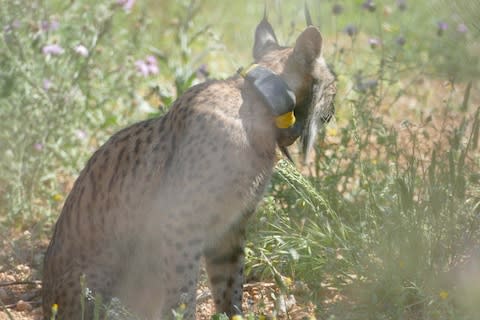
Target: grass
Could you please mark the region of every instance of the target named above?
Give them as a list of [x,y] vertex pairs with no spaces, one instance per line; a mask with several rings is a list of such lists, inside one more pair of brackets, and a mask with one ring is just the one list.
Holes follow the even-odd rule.
[[[282,295],[294,294],[299,302],[313,302],[319,319],[475,319],[480,297],[478,258],[480,224],[479,126],[480,94],[478,88],[480,31],[475,19],[480,11],[475,1],[418,3],[386,0],[376,2],[375,11],[361,1],[310,3],[315,24],[319,25],[324,38],[324,53],[338,75],[337,122],[323,130],[309,165],[279,163],[269,191],[250,228],[247,255],[248,275],[276,281]],[[207,72],[214,77],[224,77],[250,62],[251,41],[254,27],[263,14],[263,6],[255,2],[172,1],[160,4],[156,1],[137,2],[129,13],[113,1],[22,1],[0,0],[0,24],[3,29],[0,51],[0,240],[30,230],[33,244],[47,238],[73,180],[91,153],[115,131],[131,122],[163,113],[176,97],[193,84],[203,80]],[[267,1],[269,16],[280,40],[289,44],[303,27],[303,3]],[[18,257],[14,259],[40,269],[38,259]],[[60,45],[62,53],[43,53],[47,45]],[[137,69],[142,62],[153,68],[148,74]],[[332,15],[333,5],[341,4],[341,12]],[[84,57],[78,49],[80,44],[89,52]]]

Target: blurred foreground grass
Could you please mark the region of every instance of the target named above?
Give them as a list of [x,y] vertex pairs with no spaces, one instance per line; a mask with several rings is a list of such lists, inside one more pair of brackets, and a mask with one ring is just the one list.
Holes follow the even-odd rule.
[[[338,75],[337,122],[324,130],[309,165],[298,163],[296,169],[282,161],[252,227],[247,254],[249,277],[275,280],[285,294],[294,293],[298,300],[314,302],[319,319],[476,319],[480,297],[479,225],[480,221],[479,128],[479,81],[480,31],[476,19],[480,9],[475,1],[351,1],[309,1],[312,16],[324,35],[324,54]],[[252,1],[40,1],[0,0],[0,161],[0,240],[6,242],[25,241],[21,234],[28,229],[30,246],[47,237],[76,176],[92,152],[116,130],[137,120],[162,114],[176,97],[192,85],[209,77],[224,77],[251,61],[253,30],[263,15],[263,3]],[[289,45],[304,27],[303,1],[267,1],[269,17],[281,42]],[[5,259],[4,269],[21,262],[40,267],[33,255]]]

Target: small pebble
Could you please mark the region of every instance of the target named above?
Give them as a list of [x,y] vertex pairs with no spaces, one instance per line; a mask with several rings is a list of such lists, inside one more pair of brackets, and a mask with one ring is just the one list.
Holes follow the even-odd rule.
[[22,300],[19,300],[16,305],[16,311],[22,312],[23,311],[31,311],[33,309],[31,304]]

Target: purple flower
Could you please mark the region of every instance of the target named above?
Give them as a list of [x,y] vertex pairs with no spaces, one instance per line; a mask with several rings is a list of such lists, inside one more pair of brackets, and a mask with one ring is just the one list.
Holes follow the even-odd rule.
[[10,24],[8,24],[3,27],[3,31],[6,32],[11,32],[12,30],[20,28],[21,24],[22,23],[18,20],[16,19]]
[[54,31],[58,29],[59,27],[59,22],[56,20],[42,20],[40,24],[41,29],[46,32],[50,31]]
[[150,55],[148,56],[147,56],[145,60],[147,64],[152,65],[157,65],[157,61],[155,57],[156,56]]
[[374,2],[372,1],[374,0],[366,0],[362,5],[362,7],[366,10],[371,11],[369,12],[374,12],[376,10],[376,6]]
[[395,40],[396,44],[400,46],[404,46],[406,42],[406,40],[404,36],[398,36]]
[[21,21],[17,19],[15,19],[11,24],[12,28],[16,29],[20,28],[21,24]]
[[149,73],[150,75],[154,75],[159,73],[159,70],[157,65],[155,64],[156,65],[151,65],[147,64]]
[[372,49],[374,49],[381,44],[381,41],[377,38],[369,38],[368,41],[369,44]]
[[333,5],[332,9],[332,13],[335,15],[340,15],[343,11],[343,6],[337,3]]
[[149,70],[148,66],[144,60],[137,60],[135,63],[136,68],[138,73],[140,73],[142,76],[147,77],[149,74]]
[[457,32],[461,33],[465,33],[468,32],[468,27],[463,23],[459,23],[461,24],[458,24],[457,28]]
[[355,82],[354,89],[360,92],[362,92],[366,93],[370,91],[375,91],[378,85],[378,80],[374,79],[368,79],[362,76],[361,72],[359,73],[358,73],[354,76],[355,80]]
[[63,53],[64,51],[64,50],[60,45],[56,44],[50,44],[43,47],[42,51],[44,55],[59,55]]
[[358,32],[358,30],[356,26],[351,24],[345,27],[344,32],[351,37],[355,36]]
[[437,34],[438,36],[442,36],[444,32],[448,29],[448,24],[446,22],[440,21],[437,24]]
[[149,76],[150,75],[154,75],[159,73],[159,70],[156,58],[152,55],[149,55],[151,56],[147,56],[144,60],[137,60],[135,63],[136,68],[138,73],[145,77]]
[[209,74],[208,68],[206,64],[202,64],[196,71],[196,77],[199,78],[208,78]]
[[407,7],[406,0],[397,0],[397,5],[398,9],[402,11],[406,10]]
[[133,7],[134,3],[135,5],[135,0],[117,0],[117,4],[121,5],[126,13],[130,12]]
[[84,46],[80,44],[81,45],[77,45],[74,49],[75,52],[80,55],[84,57],[87,57],[89,53],[87,48]]
[[148,68],[149,73],[152,74],[158,74],[159,71],[156,58],[152,55],[149,55],[145,60],[145,62]]
[[43,79],[43,89],[46,91],[48,91],[53,85],[52,81],[48,79]]

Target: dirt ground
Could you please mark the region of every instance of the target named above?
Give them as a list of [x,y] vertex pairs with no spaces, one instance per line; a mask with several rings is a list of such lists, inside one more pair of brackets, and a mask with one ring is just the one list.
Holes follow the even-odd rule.
[[[256,314],[264,314],[269,318],[273,316],[277,309],[277,319],[308,319],[313,317],[314,311],[313,305],[303,305],[297,304],[294,295],[277,299],[281,296],[278,290],[274,283],[258,282],[244,285],[244,297],[243,308],[248,312],[253,312]],[[25,319],[34,320],[42,320],[41,300],[40,295],[41,286],[39,282],[15,282],[12,277],[2,273],[0,283],[0,297],[7,311],[0,311],[0,320],[21,320]],[[197,290],[197,320],[209,320],[214,313],[214,306],[210,291],[207,286],[200,286]],[[273,297],[282,302],[276,302]]]

